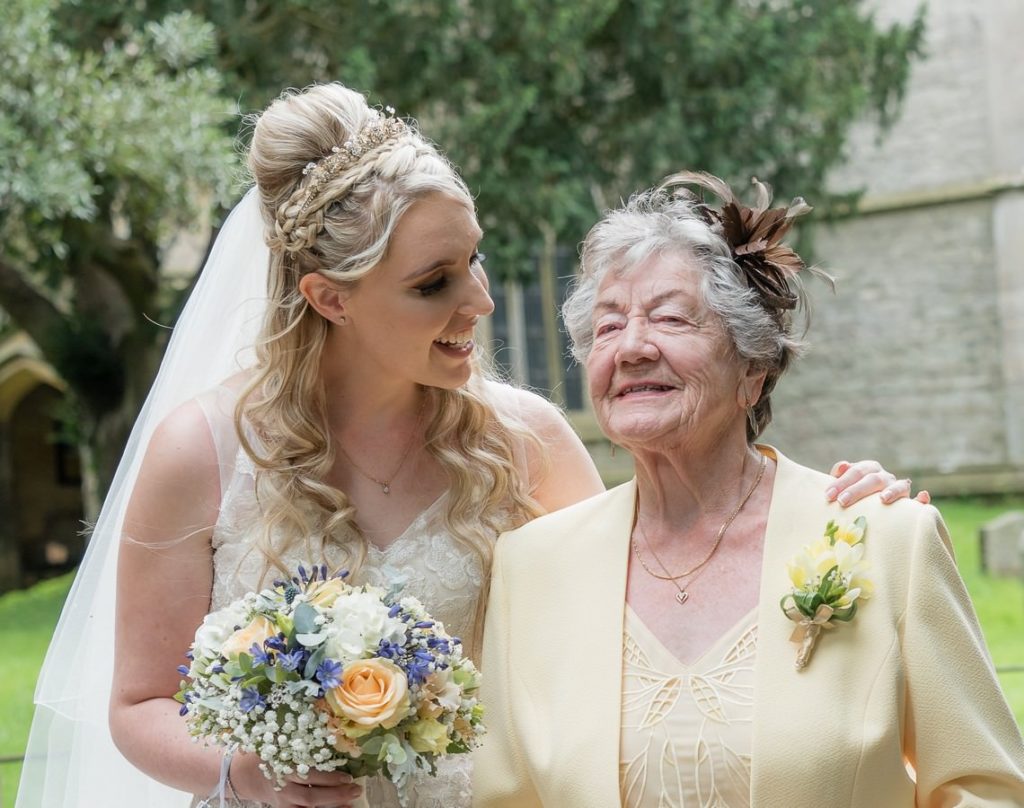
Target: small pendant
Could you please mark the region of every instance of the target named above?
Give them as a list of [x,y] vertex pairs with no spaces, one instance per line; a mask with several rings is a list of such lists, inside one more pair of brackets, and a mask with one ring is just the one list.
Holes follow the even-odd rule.
[[687,591],[679,590],[675,596],[675,598],[680,605],[684,604],[688,599],[688,595]]
[[385,483],[382,483],[381,485],[383,493],[386,494],[390,494],[390,488],[389,484]]

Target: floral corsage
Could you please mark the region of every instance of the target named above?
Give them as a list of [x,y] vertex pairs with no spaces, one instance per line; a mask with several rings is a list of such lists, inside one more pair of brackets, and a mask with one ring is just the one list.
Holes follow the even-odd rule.
[[852,524],[841,526],[831,519],[828,523],[822,539],[806,546],[790,560],[786,567],[794,589],[782,598],[780,605],[786,616],[797,624],[790,639],[800,645],[795,664],[797,671],[806,668],[822,630],[835,628],[836,621],[849,622],[856,615],[859,600],[870,598],[874,586],[866,574],[870,564],[864,558],[867,523],[865,517],[858,517]]

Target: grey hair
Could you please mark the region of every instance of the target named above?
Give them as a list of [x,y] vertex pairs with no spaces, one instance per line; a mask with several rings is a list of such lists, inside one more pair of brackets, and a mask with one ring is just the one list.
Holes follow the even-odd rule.
[[[748,440],[754,440],[771,422],[770,394],[780,376],[805,348],[795,333],[790,312],[766,308],[757,292],[749,286],[717,226],[709,224],[700,213],[695,202],[658,187],[633,195],[624,206],[607,212],[588,233],[582,245],[580,270],[562,307],[563,320],[572,343],[572,356],[583,364],[594,346],[593,313],[599,288],[609,273],[625,274],[654,255],[675,255],[691,259],[700,276],[699,293],[702,303],[722,324],[738,359],[767,374],[760,397],[753,407],[756,428],[748,423]],[[804,299],[799,286],[794,291]]]

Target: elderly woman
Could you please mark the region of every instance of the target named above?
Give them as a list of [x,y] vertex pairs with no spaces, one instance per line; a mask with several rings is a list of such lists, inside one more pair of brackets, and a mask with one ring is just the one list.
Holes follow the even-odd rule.
[[[584,242],[580,279],[564,310],[577,355],[585,363],[595,412],[605,434],[636,457],[636,480],[511,532],[497,544],[483,656],[490,730],[477,759],[474,802],[480,806],[575,808],[682,806],[779,807],[1024,806],[1024,743],[999,688],[941,519],[933,507],[906,500],[886,508],[873,498],[844,511],[820,495],[827,478],[754,441],[771,419],[770,393],[801,347],[791,333],[802,260],[779,241],[805,203],[772,209],[763,185],[756,208],[744,207],[722,181],[704,174],[679,174],[603,217]],[[682,188],[696,183],[716,193],[724,204],[713,209]]]

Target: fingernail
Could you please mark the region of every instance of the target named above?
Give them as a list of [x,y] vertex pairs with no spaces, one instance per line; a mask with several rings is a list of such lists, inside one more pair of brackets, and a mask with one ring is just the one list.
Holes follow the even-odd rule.
[[880,498],[883,503],[888,503],[892,501],[894,497],[894,493],[889,490],[885,490],[880,494]]
[[837,490],[834,486],[827,488],[825,494],[826,498],[829,502],[833,501],[836,497]]
[[841,505],[845,506],[851,503],[852,497],[847,491],[838,496],[838,501]]

